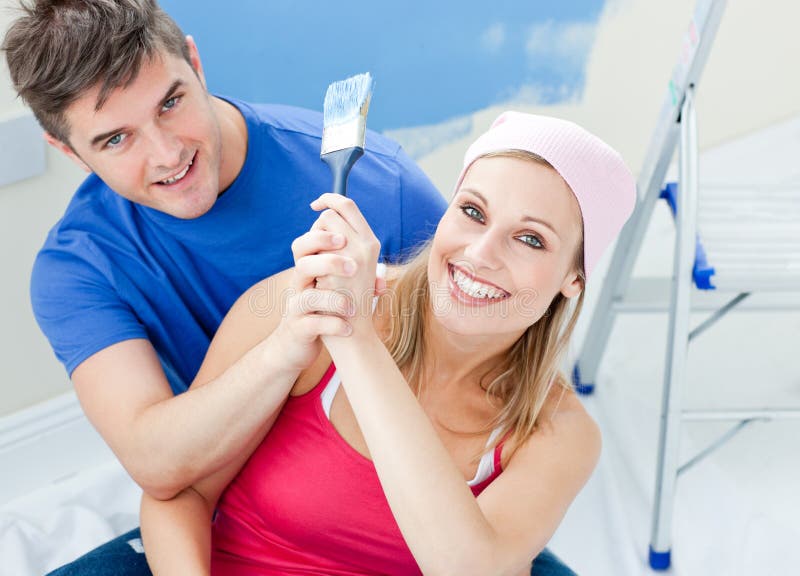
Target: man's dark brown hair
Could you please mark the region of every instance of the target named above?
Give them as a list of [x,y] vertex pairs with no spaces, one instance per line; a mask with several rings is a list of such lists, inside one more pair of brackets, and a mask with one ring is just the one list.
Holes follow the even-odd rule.
[[164,52],[191,61],[183,33],[174,21],[152,0],[23,0],[21,7],[23,13],[8,30],[2,45],[15,89],[32,110],[43,128],[60,141],[69,144],[70,128],[65,117],[65,110],[87,90],[99,85],[96,109],[100,109],[114,89],[128,85],[136,79],[144,59],[151,59]]

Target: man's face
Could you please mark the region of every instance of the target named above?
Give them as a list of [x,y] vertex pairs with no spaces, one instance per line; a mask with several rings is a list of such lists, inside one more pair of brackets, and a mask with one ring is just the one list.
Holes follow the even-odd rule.
[[95,172],[116,193],[131,201],[183,219],[200,217],[211,208],[220,192],[220,175],[222,152],[219,122],[205,88],[196,48],[190,43],[194,68],[182,58],[163,52],[143,61],[139,74],[129,86],[115,89],[100,110],[95,110],[99,86],[88,90],[66,110],[65,115],[70,128],[69,145],[48,139],[51,143],[65,152],[85,169]]

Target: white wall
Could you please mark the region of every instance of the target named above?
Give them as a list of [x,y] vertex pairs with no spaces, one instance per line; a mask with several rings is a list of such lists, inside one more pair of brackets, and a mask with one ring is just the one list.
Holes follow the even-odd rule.
[[[45,174],[0,188],[0,264],[2,271],[0,286],[0,342],[0,417],[69,390],[70,384],[61,365],[56,360],[33,318],[28,295],[28,281],[33,260],[49,229],[64,211],[71,192],[85,175],[65,158],[53,151],[47,150],[47,170]],[[0,63],[0,120],[15,116],[25,111],[12,88],[4,56]],[[9,8],[12,4],[11,0],[0,0],[0,30],[5,31],[16,15]]]
[[[696,7],[695,0],[606,0],[587,67],[585,91],[580,101],[549,107],[508,104],[493,107],[473,114],[471,132],[419,159],[419,163],[443,193],[449,197],[467,147],[502,111],[510,108],[571,119],[591,130],[619,150],[636,175],[640,171],[668,89],[668,85]],[[728,0],[725,12],[698,88],[696,101],[700,147],[703,151],[800,114],[800,76],[794,71],[800,48],[800,37],[793,30],[795,22],[800,21],[800,4],[782,0]],[[657,276],[670,275],[672,270],[672,246],[658,239],[659,234],[673,234],[674,227],[668,210],[661,203],[656,209],[639,253],[635,271]],[[594,282],[588,285],[583,311],[575,330],[565,368],[569,370],[585,334],[611,255],[609,250],[598,264]],[[698,169],[703,180],[703,165]]]
[[[695,0],[606,0],[589,60],[584,94],[579,102],[551,107],[515,106],[519,110],[560,116],[574,120],[596,133],[620,151],[635,173],[640,168],[668,88],[668,81],[677,62],[683,39],[695,10]],[[728,0],[726,10],[697,92],[698,126],[701,148],[705,149],[800,113],[800,76],[796,72],[800,38],[794,29],[800,18],[800,3],[783,0]],[[470,141],[508,106],[497,106],[474,115],[474,129],[471,133],[421,159],[420,163],[441,190],[449,194],[459,169],[463,153]]]

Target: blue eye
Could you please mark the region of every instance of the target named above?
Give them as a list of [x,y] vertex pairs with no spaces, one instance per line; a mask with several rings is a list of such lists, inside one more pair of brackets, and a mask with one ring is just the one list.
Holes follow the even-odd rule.
[[482,213],[475,207],[469,204],[464,204],[459,207],[465,215],[471,219],[480,222],[484,222],[484,217]]
[[531,234],[527,234],[516,237],[522,242],[532,248],[544,248],[544,246],[540,239],[536,236]]
[[164,102],[162,109],[164,111],[168,111],[174,108],[177,104],[180,98],[179,96],[173,96]]
[[112,137],[106,142],[106,147],[111,148],[117,147],[125,140],[125,135],[121,134],[117,134]]

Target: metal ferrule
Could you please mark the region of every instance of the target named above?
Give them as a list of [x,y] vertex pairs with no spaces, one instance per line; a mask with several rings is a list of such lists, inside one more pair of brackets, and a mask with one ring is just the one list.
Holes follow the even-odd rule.
[[359,114],[359,116],[345,123],[328,126],[323,127],[321,151],[322,155],[332,152],[348,148],[359,147],[363,149],[365,145],[366,127],[366,117]]

